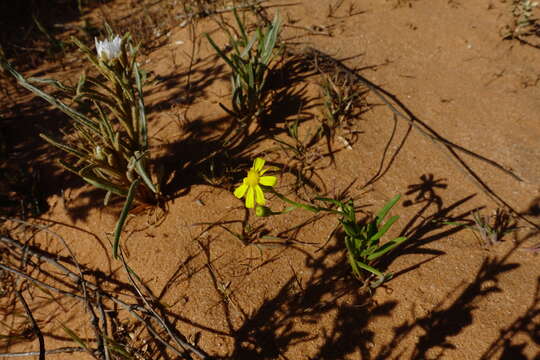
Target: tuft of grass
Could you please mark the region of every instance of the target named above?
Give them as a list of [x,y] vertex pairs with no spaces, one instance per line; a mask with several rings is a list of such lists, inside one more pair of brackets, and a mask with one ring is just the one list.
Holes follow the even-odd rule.
[[240,18],[237,11],[232,9],[237,26],[233,35],[226,27],[222,27],[228,34],[231,51],[228,53],[217,45],[209,35],[205,34],[210,44],[231,69],[232,99],[232,110],[220,104],[224,110],[245,124],[252,119],[258,117],[265,108],[265,93],[264,89],[269,69],[269,65],[274,56],[282,21],[277,13],[271,24],[265,28],[258,27],[253,34],[249,36],[244,23]]
[[484,216],[478,211],[473,212],[473,225],[468,226],[482,243],[484,246],[492,246],[501,242],[506,235],[519,229],[518,228],[516,223],[506,211],[499,209],[498,208],[493,216]]
[[496,209],[495,213],[490,216],[482,215],[478,209],[472,213],[472,219],[469,223],[447,222],[443,222],[448,225],[459,226],[467,228],[473,231],[474,236],[485,246],[488,247],[495,245],[501,242],[506,235],[519,229],[515,220],[508,212],[503,209]]
[[364,98],[367,91],[360,89],[341,77],[337,74],[331,75],[325,74],[323,82],[320,84],[321,88],[321,96],[323,100],[323,118],[321,128],[332,139],[336,129],[340,127],[350,126],[352,119],[356,118],[362,110],[364,103]]

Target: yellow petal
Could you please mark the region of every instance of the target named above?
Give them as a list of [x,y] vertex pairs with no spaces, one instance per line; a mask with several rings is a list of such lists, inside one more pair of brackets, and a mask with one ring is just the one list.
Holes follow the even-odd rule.
[[256,202],[260,205],[264,205],[265,203],[264,193],[260,187],[261,186],[256,186],[255,189],[255,198]]
[[253,188],[254,187],[248,187],[245,200],[246,206],[248,208],[254,208],[255,202],[255,192]]
[[248,188],[248,185],[244,183],[243,184],[236,188],[234,192],[234,195],[238,198],[240,199],[241,198],[244,196]]
[[261,158],[256,158],[253,165],[253,169],[257,171],[257,172],[261,171],[265,163],[265,160]]
[[272,187],[277,184],[277,178],[274,176],[263,176],[259,178],[259,183],[262,185]]

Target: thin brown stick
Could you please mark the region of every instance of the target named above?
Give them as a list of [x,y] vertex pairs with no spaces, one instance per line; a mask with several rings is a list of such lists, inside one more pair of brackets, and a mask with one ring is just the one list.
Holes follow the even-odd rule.
[[144,295],[133,277],[133,273],[138,277],[134,271],[128,266],[122,253],[120,253],[120,257],[122,261],[125,270],[132,285],[146,306],[146,308],[150,310],[154,316],[154,318],[158,321],[162,328],[164,328],[172,339],[180,346],[185,349],[188,349],[202,358],[205,359],[206,355],[192,345],[176,336],[170,328],[166,322],[153,308]]
[[[89,313],[91,318],[90,323],[92,326],[95,336],[98,341],[97,351],[101,353],[102,356],[106,352],[105,359],[109,360],[107,350],[105,347],[101,329],[99,328],[99,324],[94,310],[88,299],[86,284],[82,270],[73,252],[64,238],[55,232],[49,229],[49,227],[38,224],[34,224],[23,220],[12,218],[5,218],[7,220],[18,223],[24,226],[38,229],[39,231],[43,231],[52,236],[61,242],[68,252],[79,273],[78,277],[82,280],[80,283],[84,299],[85,310]],[[90,355],[95,356],[92,352],[89,352]]]
[[[87,288],[110,300],[128,312],[133,317],[144,324],[150,333],[160,342],[177,355],[183,357],[185,353],[169,343],[159,335],[159,333],[153,327],[151,323],[134,311],[137,310],[151,317],[159,323],[167,332],[171,330],[163,326],[162,318],[157,317],[149,310],[137,304],[129,304],[101,290],[97,285],[82,279],[76,274],[66,268],[51,257],[31,248],[25,246],[19,242],[5,236],[1,236],[0,241],[16,247],[22,250],[24,249],[30,254],[37,257],[41,260],[43,260],[59,269],[72,280],[77,283],[84,283]],[[18,276],[33,282],[52,291],[71,297],[75,298],[84,302],[85,297],[62,290],[34,278],[18,270],[12,268],[0,263],[0,268],[12,273]],[[191,351],[204,359],[209,358],[201,350],[186,342],[186,347]]]
[[103,351],[105,356],[105,360],[110,360],[109,350],[107,346],[107,341],[108,331],[107,320],[99,292],[97,294],[97,306],[99,310],[99,317],[101,322],[102,330],[102,335],[101,333],[103,344]]
[[35,320],[29,307],[21,293],[15,288],[14,289],[15,293],[17,297],[22,304],[29,320],[31,323],[33,332],[35,333],[38,338],[39,344],[39,360],[45,360],[45,345],[43,336]]
[[[62,348],[55,349],[49,350],[45,350],[43,354],[48,355],[66,353],[81,352],[85,351],[85,350],[79,347],[64,347]],[[28,352],[6,353],[0,353],[0,358],[10,358],[25,357],[36,356],[40,355],[41,352],[35,351],[32,351]]]

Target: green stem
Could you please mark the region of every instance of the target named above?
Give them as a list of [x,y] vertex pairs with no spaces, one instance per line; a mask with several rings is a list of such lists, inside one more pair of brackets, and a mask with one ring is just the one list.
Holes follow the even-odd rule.
[[319,207],[301,203],[291,200],[283,195],[274,190],[274,189],[271,188],[267,190],[272,193],[285,202],[290,204],[297,208],[302,208],[309,211],[314,212],[312,213],[317,213],[321,211],[326,211],[338,214],[342,214],[340,212],[333,209],[323,207]]

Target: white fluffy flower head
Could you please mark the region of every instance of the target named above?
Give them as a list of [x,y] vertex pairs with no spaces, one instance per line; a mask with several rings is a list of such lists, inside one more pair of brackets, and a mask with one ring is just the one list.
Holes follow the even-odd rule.
[[98,57],[104,60],[109,61],[115,59],[119,57],[121,53],[121,48],[122,40],[120,36],[116,35],[113,39],[109,40],[98,41],[95,37],[96,50],[97,50]]

